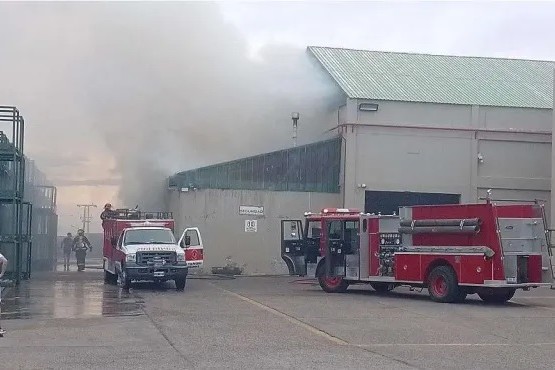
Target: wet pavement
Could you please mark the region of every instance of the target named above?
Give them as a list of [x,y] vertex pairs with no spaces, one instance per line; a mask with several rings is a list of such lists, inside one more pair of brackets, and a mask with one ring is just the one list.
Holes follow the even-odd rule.
[[73,319],[100,316],[113,316],[136,315],[144,314],[142,308],[144,301],[138,296],[120,289],[116,286],[104,284],[103,280],[99,278],[101,271],[95,263],[88,263],[87,270],[80,272],[76,271],[76,267],[72,266],[70,271],[63,271],[63,266],[59,264],[57,273],[36,273],[31,280],[22,281],[19,286],[7,288],[2,297],[3,302],[1,316],[2,320],[17,319],[43,319],[47,318],[60,319]]
[[139,315],[143,314],[142,307],[144,301],[139,297],[124,291],[115,286],[105,285],[99,277],[99,271],[70,272],[54,274],[36,274],[32,280],[22,282],[19,286],[7,289],[3,298],[2,315],[2,320],[15,319],[26,319],[30,318],[39,319],[50,318],[59,319],[70,318],[74,319],[98,316],[110,316]]
[[500,306],[486,305],[473,295],[463,304],[439,304],[430,301],[426,294],[399,288],[389,294],[381,295],[366,286],[354,286],[346,294],[325,294],[312,280],[287,277],[242,277],[231,279],[190,277],[184,292],[175,291],[173,284],[135,284],[129,292],[104,283],[102,269],[91,268],[83,272],[69,271],[36,275],[4,296],[2,324],[8,332],[0,341],[0,369],[168,369],[183,368],[242,369],[256,368],[265,369],[302,368],[377,369],[555,369],[555,290],[543,289],[517,293],[510,303]]

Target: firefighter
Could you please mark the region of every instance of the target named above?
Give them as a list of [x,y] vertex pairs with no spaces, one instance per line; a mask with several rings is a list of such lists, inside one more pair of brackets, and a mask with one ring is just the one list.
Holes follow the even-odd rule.
[[62,251],[63,249],[64,259],[64,271],[69,271],[70,269],[70,259],[71,253],[73,249],[73,238],[71,233],[67,233],[67,236],[62,240],[61,247]]
[[[0,280],[4,275],[7,269],[8,260],[0,253]],[[0,337],[3,337],[5,333],[5,330],[1,328],[1,325],[0,326]],[[0,290],[0,308],[1,306],[1,288]],[[0,318],[1,316],[1,307],[0,309]]]
[[87,249],[92,252],[92,247],[88,239],[84,234],[84,230],[79,228],[77,236],[73,239],[73,250],[75,251],[77,262],[78,267],[78,271],[83,271],[85,267],[85,260]]
[[104,209],[100,216],[100,217],[102,221],[102,226],[104,227],[105,220],[111,218],[115,217],[115,213],[112,209],[112,205],[110,203],[106,203],[104,207]]

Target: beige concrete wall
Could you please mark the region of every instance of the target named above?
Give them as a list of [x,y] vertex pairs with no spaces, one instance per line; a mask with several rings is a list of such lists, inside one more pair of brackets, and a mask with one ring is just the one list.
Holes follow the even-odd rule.
[[[494,107],[425,103],[347,99],[345,110],[340,116],[342,124],[349,124],[340,130],[345,138],[345,183],[343,188],[346,207],[364,207],[364,190],[378,190],[453,193],[461,194],[462,202],[477,202],[486,189],[492,188],[495,198],[533,199],[537,198],[548,199],[551,181],[551,141],[552,109]],[[359,111],[358,104],[369,102],[380,104],[377,112]],[[359,188],[359,184],[366,184],[366,189]]]
[[[538,131],[551,131],[552,120],[551,122],[552,109],[547,109],[479,106],[429,103],[390,101],[376,101],[352,99],[348,102],[346,112],[340,115],[340,122],[352,124],[407,125],[417,126],[438,127],[471,128],[496,129],[498,130],[511,129]],[[360,111],[357,105],[367,102],[376,103],[380,106],[376,112]]]
[[[212,267],[226,265],[228,259],[244,267],[246,274],[266,274],[287,273],[287,269],[280,256],[280,219],[302,219],[304,211],[317,211],[325,207],[340,207],[340,194],[235,190],[224,190],[210,189],[187,192],[180,192],[176,190],[168,190],[168,209],[173,212],[176,220],[176,234],[180,234],[185,227],[196,226],[200,228],[205,246],[205,270],[209,272]],[[239,205],[264,206],[264,216],[247,216],[239,214]],[[257,233],[245,233],[245,220],[257,219]]]
[[[388,128],[365,126],[346,131],[347,163],[345,190],[345,207],[364,208],[365,190],[433,192],[462,194],[462,198],[467,201],[473,197],[472,170],[472,135],[467,132]],[[367,188],[360,188],[359,184],[365,184]]]
[[[540,199],[549,200],[551,172],[551,135],[537,134],[486,132],[388,127],[358,126],[348,126],[343,133],[346,139],[345,200],[345,207],[364,208],[365,190],[402,191],[461,194],[461,202],[477,202],[488,188],[492,188],[494,198],[506,198],[526,200]],[[365,184],[366,188],[361,188],[359,184]],[[546,202],[548,211],[550,202]]]

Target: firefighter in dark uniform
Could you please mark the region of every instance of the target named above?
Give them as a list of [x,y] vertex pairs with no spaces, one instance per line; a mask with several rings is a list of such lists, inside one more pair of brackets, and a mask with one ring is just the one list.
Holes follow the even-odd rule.
[[83,271],[85,267],[85,260],[87,249],[92,252],[92,247],[88,239],[84,234],[84,230],[79,228],[77,236],[73,239],[73,250],[75,251],[77,262],[78,267],[78,271]]
[[64,271],[69,271],[70,269],[70,259],[71,253],[73,249],[73,238],[71,233],[67,233],[67,235],[63,240],[61,244],[61,247],[63,251],[64,257]]
[[104,224],[106,219],[110,219],[115,217],[115,213],[112,209],[112,205],[110,203],[106,203],[108,204],[105,204],[104,209],[100,216],[100,217],[102,221],[102,225],[104,228]]

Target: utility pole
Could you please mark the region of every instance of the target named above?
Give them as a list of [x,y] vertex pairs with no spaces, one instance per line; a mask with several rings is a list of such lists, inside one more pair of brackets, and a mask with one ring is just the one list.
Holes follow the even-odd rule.
[[90,208],[92,207],[96,208],[98,206],[94,204],[79,204],[77,205],[80,209],[82,206],[83,210],[83,215],[81,218],[83,225],[82,229],[88,234],[90,229],[90,223],[92,219],[90,215]]

